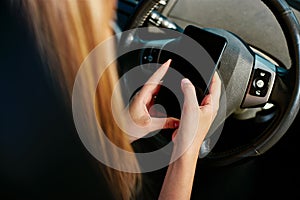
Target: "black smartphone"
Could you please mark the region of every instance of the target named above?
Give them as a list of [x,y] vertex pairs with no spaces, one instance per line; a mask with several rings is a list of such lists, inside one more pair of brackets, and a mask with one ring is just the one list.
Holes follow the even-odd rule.
[[209,31],[205,29],[199,28],[195,26],[191,25],[188,25],[184,30],[183,34],[191,38],[200,44],[206,50],[213,60],[215,64],[216,65],[211,68],[214,68],[218,66],[220,59],[227,44],[227,40],[223,37]]
[[183,95],[180,86],[180,82],[183,78],[187,78],[194,84],[196,91],[198,102],[200,105],[205,95],[209,94],[209,86],[214,73],[218,67],[224,50],[227,44],[226,39],[220,36],[200,28],[193,26],[187,26],[184,31],[182,36],[164,45],[164,47],[157,51],[158,63],[163,63],[172,58],[172,61],[169,70],[163,79],[163,85],[156,102],[163,105],[168,113],[173,116],[180,117],[181,112],[179,111],[183,102]]
[[[182,42],[186,42],[186,37],[189,37],[198,43],[200,47],[195,47],[196,50],[190,48],[192,47],[187,47],[192,54],[193,57],[189,59],[195,63],[189,68],[186,77],[190,79],[196,88],[198,100],[199,104],[200,104],[206,94],[207,95],[209,92],[209,86],[214,73],[218,67],[223,53],[227,44],[227,40],[225,38],[213,33],[201,28],[194,26],[190,25],[185,28],[183,34],[185,35]],[[174,62],[174,65],[177,65],[179,63]],[[190,41],[187,42],[190,43]]]

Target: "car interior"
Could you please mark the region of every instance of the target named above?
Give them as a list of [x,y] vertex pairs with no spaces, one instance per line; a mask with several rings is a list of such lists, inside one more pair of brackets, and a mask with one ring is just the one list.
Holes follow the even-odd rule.
[[[201,44],[212,58],[223,82],[222,97],[224,107],[216,123],[216,130],[206,138],[205,142],[216,141],[208,149],[198,161],[191,199],[228,199],[232,200],[263,199],[299,199],[300,175],[298,157],[299,122],[300,90],[300,12],[299,1],[295,0],[175,0],[118,0],[117,15],[116,22],[121,32],[144,28],[160,35],[160,31],[165,29],[164,38],[146,39],[140,31],[123,37],[125,44],[136,42],[143,44],[143,50],[137,51],[132,60],[132,54],[122,56],[119,61],[119,68],[121,75],[125,75],[133,66],[152,63],[162,63],[172,55],[177,62],[185,62],[172,54],[164,54],[163,49],[168,47],[177,35],[186,34]],[[1,46],[0,89],[1,93],[0,104],[0,199],[108,199],[105,192],[109,188],[101,180],[102,176],[97,169],[96,160],[89,153],[80,140],[71,117],[65,111],[51,84],[45,74],[42,61],[29,30],[20,11],[13,9],[8,1],[1,1],[0,6],[1,29],[0,34]],[[151,151],[170,142],[170,134],[166,130],[153,137],[141,139],[133,144],[137,151]],[[148,173],[144,176],[153,179],[151,198],[156,199],[163,180],[166,168]],[[168,91],[163,90],[158,102],[166,107],[168,114],[177,116],[179,111],[172,112],[173,105],[168,100]],[[196,82],[202,78],[190,71],[182,71]],[[133,77],[128,76],[124,87],[131,88],[130,81]],[[177,33],[166,36],[169,30]],[[157,139],[163,142],[157,145]],[[152,50],[163,52],[158,54]],[[149,73],[148,67],[145,73]]]

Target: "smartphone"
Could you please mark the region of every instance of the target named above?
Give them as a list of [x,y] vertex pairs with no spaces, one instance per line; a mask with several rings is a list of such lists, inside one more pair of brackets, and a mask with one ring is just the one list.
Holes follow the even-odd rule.
[[204,48],[208,53],[213,60],[215,65],[211,67],[214,68],[218,67],[221,58],[225,48],[227,44],[227,39],[214,33],[210,32],[205,29],[196,27],[197,26],[189,25],[184,30],[183,34],[191,38],[204,47]]
[[227,44],[226,39],[220,36],[197,27],[191,25],[186,27],[181,37],[171,41],[158,51],[157,50],[158,63],[163,63],[172,58],[172,61],[169,69],[163,80],[163,85],[157,99],[157,103],[162,104],[170,115],[180,117],[180,112],[178,106],[181,108],[183,103],[183,96],[180,83],[183,78],[187,78],[192,82],[195,87],[199,106],[203,99],[209,92],[209,85],[214,74],[219,65],[222,55]]

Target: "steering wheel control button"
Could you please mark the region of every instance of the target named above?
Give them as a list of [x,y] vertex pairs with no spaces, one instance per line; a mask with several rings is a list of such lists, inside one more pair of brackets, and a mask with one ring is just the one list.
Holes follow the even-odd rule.
[[144,60],[148,61],[150,64],[153,60],[153,56],[151,55],[147,56],[149,57],[145,56],[144,59]]
[[260,72],[260,76],[263,77],[266,75],[265,72]]
[[159,50],[155,48],[148,48],[144,49],[144,51],[142,57],[142,64],[152,63],[156,63],[158,59]]
[[268,91],[268,86],[270,81],[271,75],[271,73],[263,70],[261,69],[256,69],[254,73],[253,82],[252,86],[250,89],[250,95],[261,97],[265,97]]
[[259,79],[258,79],[255,84],[257,88],[258,87],[259,88],[263,88],[265,84],[263,80]]

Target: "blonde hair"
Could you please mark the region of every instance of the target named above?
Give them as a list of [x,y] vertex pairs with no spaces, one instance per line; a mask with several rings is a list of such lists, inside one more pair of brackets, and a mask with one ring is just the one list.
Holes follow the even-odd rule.
[[[23,7],[28,17],[38,44],[39,49],[49,68],[49,72],[53,78],[58,84],[59,89],[64,95],[64,99],[69,111],[71,108],[71,96],[76,74],[82,62],[97,45],[112,35],[112,31],[110,27],[110,22],[114,17],[115,1],[106,0],[22,0]],[[101,94],[97,90],[96,101],[98,119],[108,138],[114,143],[126,151],[133,152],[132,146],[126,136],[114,122],[110,104],[114,85],[118,78],[116,65],[110,67],[102,77],[99,83],[101,85]],[[117,199],[132,199],[136,193],[141,181],[141,175],[137,173],[127,173],[115,170],[106,166],[99,164],[100,168],[105,176],[108,183],[112,187],[112,192]],[[115,152],[110,152],[109,158],[118,161],[122,158]],[[133,168],[139,168],[136,158],[124,161],[130,163]],[[118,105],[120,111],[123,106],[120,92]],[[104,152],[106,151],[105,146],[102,144],[99,148]],[[98,134],[97,138],[101,141],[103,136],[102,134]],[[105,52],[98,56],[105,56]],[[101,116],[101,113],[105,113],[105,115]]]

